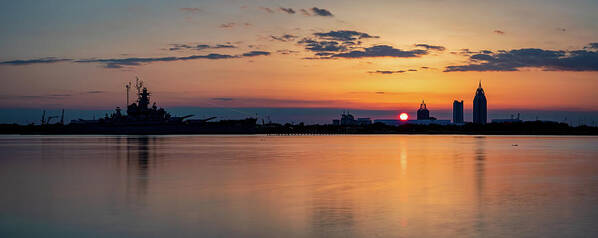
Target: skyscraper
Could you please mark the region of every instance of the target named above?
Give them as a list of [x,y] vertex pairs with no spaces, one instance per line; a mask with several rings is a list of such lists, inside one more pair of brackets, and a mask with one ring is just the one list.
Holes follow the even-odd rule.
[[420,107],[417,111],[417,120],[429,120],[430,118],[429,114],[429,110],[428,110],[426,105],[423,100],[421,105],[420,103]]
[[483,88],[481,86],[481,82],[480,80],[479,86],[476,91],[476,94],[473,101],[473,123],[480,124],[486,124],[487,122],[487,102]]
[[454,100],[453,105],[453,123],[462,123],[464,122],[463,105],[463,100],[460,101]]

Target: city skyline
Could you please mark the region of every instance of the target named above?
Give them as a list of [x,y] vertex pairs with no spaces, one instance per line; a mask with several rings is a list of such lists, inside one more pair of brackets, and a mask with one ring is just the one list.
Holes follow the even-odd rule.
[[[577,112],[583,114],[586,121],[597,120],[598,102],[594,96],[598,86],[598,19],[596,2],[579,0],[566,3],[551,1],[484,3],[472,1],[380,1],[346,4],[341,1],[268,2],[264,1],[174,1],[170,2],[106,1],[91,4],[74,1],[52,3],[9,2],[1,9],[0,70],[2,87],[0,91],[0,109],[3,113],[20,109],[81,111],[86,110],[108,110],[125,104],[124,85],[138,76],[145,80],[159,106],[167,108],[268,108],[341,109],[407,112],[423,99],[437,111],[451,111],[453,100],[464,100],[465,116],[473,109],[474,85],[481,80],[490,93],[493,110],[529,115],[539,111],[556,113],[552,121],[570,117]],[[479,22],[479,12],[485,12],[485,19]],[[317,114],[305,115],[316,119]]]

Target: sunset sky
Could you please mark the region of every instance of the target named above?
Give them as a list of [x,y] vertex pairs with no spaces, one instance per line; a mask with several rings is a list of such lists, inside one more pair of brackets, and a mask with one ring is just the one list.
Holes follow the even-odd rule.
[[464,100],[466,110],[471,110],[471,102],[480,79],[488,97],[488,110],[508,110],[577,111],[598,112],[598,0],[555,1],[551,0],[461,1],[445,0],[389,1],[167,1],[137,0],[65,1],[3,1],[0,10],[0,109],[108,109],[125,104],[124,84],[138,76],[144,80],[160,107],[255,108],[342,108],[372,110],[415,110],[423,99],[431,109],[450,110],[454,99]]

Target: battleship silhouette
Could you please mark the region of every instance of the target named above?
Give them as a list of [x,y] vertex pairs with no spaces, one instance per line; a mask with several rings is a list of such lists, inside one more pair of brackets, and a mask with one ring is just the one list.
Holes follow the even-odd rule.
[[189,119],[192,115],[188,115],[180,117],[173,116],[162,108],[158,108],[155,101],[150,108],[150,93],[147,88],[143,86],[143,82],[138,77],[135,84],[137,100],[129,105],[129,92],[131,88],[131,83],[126,85],[127,97],[127,109],[124,115],[120,107],[116,107],[113,113],[109,114],[102,118],[89,120],[82,119],[72,120],[67,126],[62,122],[54,124],[50,124],[48,119],[42,116],[42,124],[39,126],[34,126],[24,131],[34,134],[252,134],[256,133],[256,124],[257,118],[248,118],[241,120],[223,120],[212,122],[216,117],[211,117],[204,119]]

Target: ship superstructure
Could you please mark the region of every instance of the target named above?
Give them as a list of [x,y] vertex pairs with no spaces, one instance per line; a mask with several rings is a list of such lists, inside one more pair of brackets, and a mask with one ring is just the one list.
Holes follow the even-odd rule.
[[90,134],[211,134],[251,134],[256,132],[256,118],[248,118],[240,120],[225,120],[209,122],[217,117],[211,117],[204,119],[188,119],[194,115],[178,116],[173,116],[164,109],[157,106],[155,102],[151,103],[150,98],[151,94],[146,87],[144,87],[143,82],[137,78],[134,86],[136,90],[137,100],[129,104],[129,94],[132,87],[131,82],[125,86],[127,95],[127,99],[126,114],[123,113],[121,108],[117,107],[113,112],[99,119],[89,120],[77,119],[79,120],[72,120],[70,124],[55,130],[48,133]]
[[134,102],[128,105],[129,97],[130,83],[126,85],[127,97],[127,107],[126,114],[123,114],[121,108],[117,106],[113,113],[109,114],[104,117],[97,120],[84,120],[80,119],[71,121],[71,124],[93,124],[97,123],[108,124],[133,125],[135,124],[148,125],[182,123],[184,119],[194,116],[192,115],[188,115],[181,117],[174,117],[162,108],[158,108],[155,101],[150,108],[150,93],[147,88],[143,86],[143,82],[137,78],[135,86],[137,90],[138,99]]

